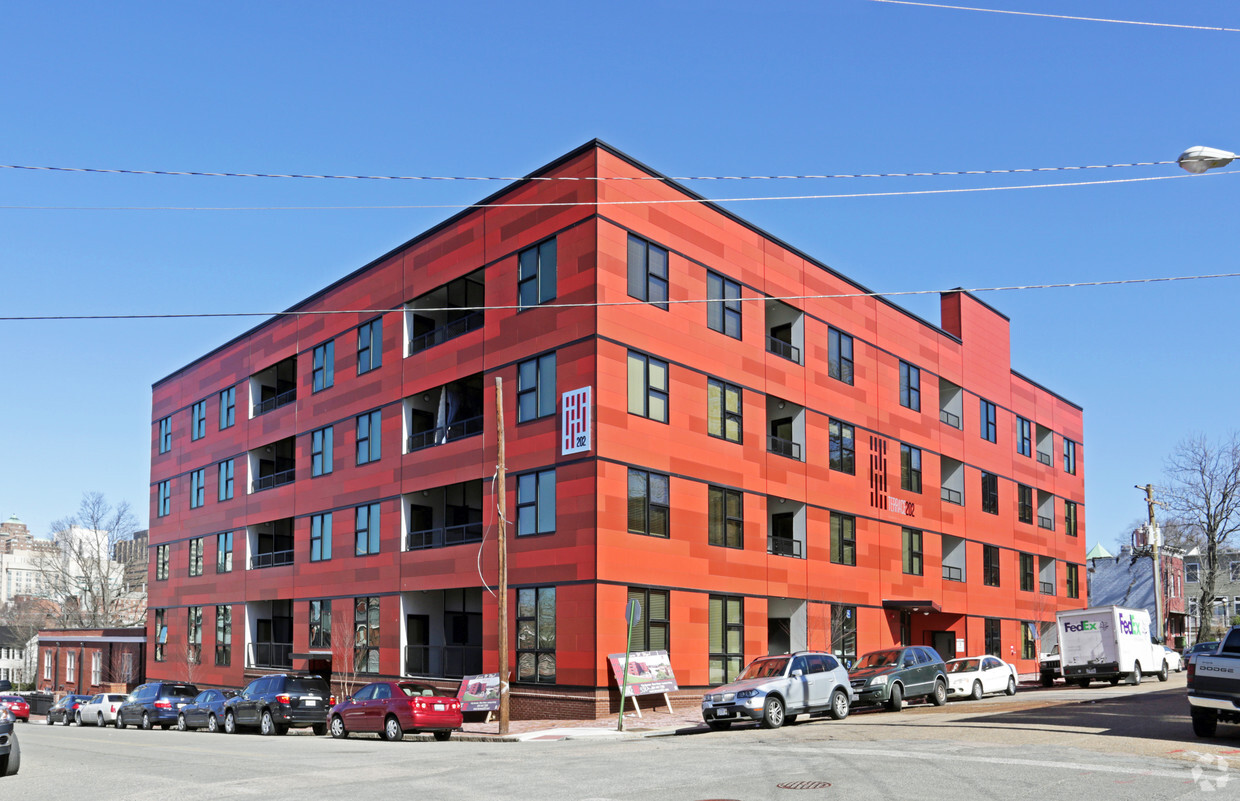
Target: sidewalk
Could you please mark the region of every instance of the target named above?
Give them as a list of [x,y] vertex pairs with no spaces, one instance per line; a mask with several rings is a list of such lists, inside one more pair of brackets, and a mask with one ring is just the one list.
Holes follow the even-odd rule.
[[685,705],[685,709],[677,709],[672,712],[643,710],[640,718],[636,712],[626,711],[623,733],[617,730],[618,715],[592,720],[510,720],[508,735],[500,737],[498,720],[494,719],[489,723],[466,721],[461,732],[452,734],[453,740],[510,742],[521,741],[550,741],[574,738],[615,738],[661,736],[676,734],[682,730],[706,729],[701,717],[701,707]]

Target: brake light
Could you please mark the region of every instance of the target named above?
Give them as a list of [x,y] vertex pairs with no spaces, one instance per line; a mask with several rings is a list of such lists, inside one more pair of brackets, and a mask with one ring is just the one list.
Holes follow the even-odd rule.
[[154,707],[161,709],[171,709],[172,705],[170,701],[164,700],[158,700],[154,702]]
[[276,695],[276,702],[282,705],[289,705],[291,701],[290,695],[286,693]]
[[1195,659],[1188,662],[1186,678],[1188,687],[1191,687],[1194,681],[1196,668],[1195,665]]
[[335,706],[337,703],[337,699],[335,695],[334,694],[329,697],[329,706]]

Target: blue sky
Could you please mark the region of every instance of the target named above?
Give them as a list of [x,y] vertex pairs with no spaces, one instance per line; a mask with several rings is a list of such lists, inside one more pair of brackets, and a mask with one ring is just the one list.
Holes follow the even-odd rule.
[[[1171,160],[1191,144],[1240,150],[1240,114],[1233,99],[1240,33],[1148,27],[833,0],[821,3],[216,3],[197,9],[159,3],[16,4],[0,29],[0,72],[5,78],[0,164],[140,169],[398,175],[520,175],[597,136],[668,175],[839,174],[1045,167]],[[454,213],[450,208],[289,211],[72,211],[63,207],[447,206],[477,201],[501,184],[203,178],[1,171],[0,182],[0,315],[189,313],[281,310]],[[1238,179],[1221,171],[1197,178],[1164,166],[1030,175],[758,182],[686,182],[709,198],[890,192],[1182,175],[1183,179],[1020,191],[727,203],[734,212],[877,291],[907,291],[1181,276],[1236,272]],[[1188,433],[1222,434],[1236,426],[1237,375],[1230,346],[1239,279],[985,293],[980,297],[1012,318],[1013,367],[1086,408],[1087,541],[1110,543],[1145,511],[1134,484],[1160,481],[1165,454]],[[1,321],[0,517],[15,513],[42,535],[89,490],[131,503],[145,526],[149,498],[150,384],[258,321],[223,319],[50,322]],[[988,8],[1240,28],[1240,9],[1230,2],[987,0]],[[932,322],[939,321],[936,296],[899,301]]]

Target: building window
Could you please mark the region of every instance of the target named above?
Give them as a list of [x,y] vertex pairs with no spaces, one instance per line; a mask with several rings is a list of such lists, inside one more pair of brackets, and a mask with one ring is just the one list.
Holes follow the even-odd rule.
[[102,660],[100,651],[93,651],[91,654],[91,682],[92,686],[97,686],[101,684],[102,678]]
[[166,544],[156,546],[156,580],[167,580],[169,577],[169,565],[170,545]]
[[355,555],[360,556],[379,553],[380,511],[379,504],[372,504],[357,507],[355,511]]
[[736,490],[713,486],[708,489],[708,544],[725,547],[743,549],[743,492]]
[[191,482],[190,499],[190,509],[198,508],[204,505],[205,501],[205,468],[201,468],[190,473]]
[[1199,571],[1200,567],[1199,563],[1187,562],[1185,564],[1185,583],[1199,583]]
[[[1077,503],[1065,500],[1064,505],[1064,520],[1065,532],[1067,536],[1073,537],[1077,537]],[[1231,580],[1234,581],[1240,578],[1240,574],[1233,576]],[[1232,564],[1237,565],[1234,561]]]
[[1063,437],[1063,456],[1064,472],[1071,474],[1076,475],[1076,442]]
[[1018,520],[1022,523],[1033,523],[1033,488],[1025,485],[1018,485]]
[[1026,622],[1021,622],[1022,649],[1022,659],[1035,659],[1037,655],[1036,650],[1036,638],[1034,633],[1033,624]]
[[903,573],[913,575],[923,575],[923,533],[918,530],[904,528],[902,536],[903,542]]
[[991,473],[983,472],[981,475],[981,489],[982,511],[989,514],[998,514],[999,510],[998,487],[998,476]]
[[309,605],[309,647],[313,649],[325,649],[330,650],[332,646],[331,636],[332,620],[331,602],[327,600],[310,600]]
[[171,495],[170,488],[170,481],[163,481],[158,483],[157,488],[157,513],[158,517],[163,517],[170,514],[170,499]]
[[221,501],[231,500],[234,496],[234,460],[231,459],[218,464],[218,500]]
[[376,410],[356,417],[356,464],[361,465],[379,460],[381,456],[381,410]]
[[217,556],[216,573],[227,573],[232,571],[233,559],[233,532],[230,531],[217,534]]
[[666,538],[669,537],[669,518],[670,514],[669,491],[669,476],[630,468],[628,472],[628,532]]
[[1079,598],[1079,583],[1078,566],[1074,564],[1068,564],[1066,567],[1066,579],[1067,597],[1073,599]]
[[231,606],[224,605],[215,607],[215,665],[228,667],[231,663]]
[[922,479],[921,462],[922,450],[905,444],[901,444],[901,490],[920,494],[922,490]]
[[743,422],[742,417],[742,391],[740,387],[710,377],[707,381],[708,395],[708,434],[738,443],[742,441]]
[[171,448],[171,440],[172,436],[171,417],[165,417],[159,420],[159,453],[161,454],[169,452]]
[[669,379],[667,362],[631,350],[628,354],[628,412],[664,423],[668,422]]
[[202,606],[190,606],[188,610],[188,620],[186,654],[185,653],[186,663],[190,665],[196,665],[200,663],[201,659],[202,629]]
[[1016,417],[1017,433],[1016,432],[1017,445],[1017,450],[1018,454],[1026,456],[1032,456],[1032,440],[1031,425],[1030,421],[1022,417]]
[[379,597],[375,596],[354,598],[354,671],[359,674],[377,674],[379,670],[380,618]]
[[556,591],[554,587],[518,588],[516,621],[517,635],[517,681],[539,683],[555,683],[556,671]]
[[856,644],[856,607],[833,603],[830,607],[830,652],[846,667],[850,667],[855,661],[857,655]]
[[997,442],[996,405],[984,399],[979,399],[980,433],[981,437],[986,440],[992,442]]
[[1232,560],[1229,563],[1229,580],[1232,582],[1240,581],[1240,561]]
[[726,683],[737,678],[743,665],[744,653],[744,633],[743,598],[731,596],[710,595],[709,600],[709,630],[708,634],[709,666],[708,679],[711,686]]
[[220,409],[219,428],[223,430],[233,426],[235,422],[235,399],[236,387],[231,387],[220,392],[219,397]]
[[668,311],[668,250],[630,234],[628,238],[628,258],[627,271],[629,296],[646,302],[665,311]]
[[741,320],[741,289],[739,283],[712,272],[707,272],[707,322],[709,328],[736,339],[742,339]]
[[519,253],[518,295],[518,307],[522,310],[544,303],[556,297],[557,249],[556,240],[552,238],[533,247],[527,248]]
[[829,328],[829,358],[828,371],[829,377],[837,379],[847,384],[853,384],[853,337],[833,328]]
[[193,404],[191,408],[191,440],[197,440],[205,437],[206,429],[206,401],[205,399]]
[[830,558],[833,563],[852,566],[856,566],[856,526],[855,517],[832,512],[830,516]]
[[1034,564],[1034,559],[1033,555],[1025,553],[1020,553],[1019,557],[1020,569],[1020,590],[1031,592],[1036,589],[1036,584]]
[[829,420],[829,463],[830,469],[850,474],[855,474],[855,453],[854,430],[853,425],[834,420]]
[[203,565],[204,539],[200,537],[189,540],[189,547],[188,574],[191,576],[199,576],[203,574]]
[[[314,347],[312,354],[312,391],[317,392],[332,387],[334,383],[334,339]],[[360,343],[360,331],[359,333],[359,345]]]
[[358,327],[357,342],[357,374],[360,375],[380,367],[382,362],[382,317],[366,322]]
[[983,547],[983,554],[984,562],[983,573],[984,585],[989,586],[1000,587],[1000,550],[997,546],[985,544]]
[[[53,651],[49,650],[44,652],[44,669],[43,676],[44,680],[52,680],[53,676]],[[156,661],[160,661],[157,654]]]
[[901,360],[900,365],[900,405],[915,411],[920,411],[920,369]]
[[[73,683],[76,679],[76,653],[70,651],[65,654],[65,671],[66,683]],[[66,718],[66,725],[68,725],[68,719]]]
[[332,552],[332,513],[318,514],[311,517],[310,558],[311,562],[331,560]]
[[555,469],[523,474],[517,477],[517,536],[554,533],[556,526],[556,476]]
[[629,630],[629,649],[634,652],[647,651],[670,651],[669,642],[670,620],[668,591],[629,587],[628,592],[628,601],[640,603],[641,617]]
[[312,477],[330,474],[333,469],[333,427],[329,426],[311,432],[311,459]]
[[156,609],[154,614],[155,626],[154,661],[159,662],[165,661],[166,657],[165,648],[167,640],[166,610],[162,609]]
[[523,422],[553,415],[556,410],[556,354],[553,352],[522,362],[518,366],[517,420]]
[[1001,620],[993,618],[984,618],[985,649],[986,653],[1002,659],[1001,624]]

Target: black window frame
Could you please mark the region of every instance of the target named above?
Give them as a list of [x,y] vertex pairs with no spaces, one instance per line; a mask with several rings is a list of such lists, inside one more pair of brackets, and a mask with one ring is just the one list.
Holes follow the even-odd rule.
[[518,258],[517,304],[519,311],[535,308],[557,297],[557,262],[558,258],[556,236],[519,251]]
[[[627,484],[628,490],[627,523],[629,533],[666,539],[670,539],[670,475],[629,467]],[[654,499],[656,495],[655,489],[656,485],[662,486],[664,503],[656,503]],[[656,511],[661,516],[663,524],[662,533],[655,530]],[[634,515],[638,508],[640,503],[640,521]],[[640,480],[640,487],[635,486],[635,479]],[[635,489],[640,489],[639,493],[635,495]]]
[[1034,555],[1022,551],[1019,555],[1019,564],[1020,590],[1024,592],[1034,592],[1038,590],[1038,584],[1036,570],[1036,564]]
[[[740,444],[743,440],[743,391],[741,387],[713,377],[707,377],[707,432],[709,436]],[[735,398],[735,411],[729,411],[729,402]],[[719,406],[714,405],[717,396]]]
[[1034,524],[1034,489],[1031,485],[1017,484],[1018,496],[1018,523]]
[[380,649],[381,621],[380,596],[355,596],[353,600],[354,612],[354,639],[353,644],[354,672],[360,675],[377,675],[380,671]]
[[[517,537],[546,535],[555,533],[557,520],[557,485],[556,468],[552,468],[525,472],[515,476],[517,496],[516,533]],[[549,501],[551,507],[550,516],[551,528],[543,529],[543,506]],[[532,529],[525,532],[526,522],[532,519]],[[544,496],[546,485],[550,485],[550,498]]]
[[[516,652],[515,681],[522,683],[539,684],[554,684],[556,680],[557,661],[556,650],[557,636],[557,595],[555,585],[517,588],[516,633]],[[550,606],[549,629],[544,626],[548,621],[544,604]],[[545,664],[550,664],[550,672],[543,669]]]
[[855,426],[844,421],[831,418],[828,425],[829,441],[829,469],[852,475],[856,475],[856,455]]
[[920,389],[920,368],[902,360],[899,364],[900,374],[900,405],[911,410],[920,412],[921,408]]
[[1076,442],[1065,437],[1061,437],[1063,444],[1063,454],[1064,472],[1073,475],[1077,473],[1076,460]]
[[1020,416],[1016,416],[1016,450],[1019,455],[1028,457],[1032,457],[1033,452],[1032,435],[1032,424],[1030,420]]
[[332,474],[334,466],[334,426],[330,425],[311,431],[311,477],[317,477]]
[[170,416],[165,416],[159,420],[158,451],[161,454],[170,452],[172,445],[172,420]]
[[190,427],[191,437],[191,441],[196,441],[205,437],[206,433],[206,410],[207,402],[205,398],[192,404],[191,409],[191,423]]
[[[650,241],[630,233],[628,237],[627,258],[627,277],[628,295],[665,311],[669,311],[669,251]],[[650,257],[661,255],[662,263],[662,275],[658,275],[657,260]]]
[[983,471],[981,475],[981,508],[983,513],[999,515],[999,475]]
[[312,350],[312,393],[316,393],[334,386],[334,338],[315,346]]
[[734,339],[741,340],[743,336],[743,326],[741,292],[741,283],[714,271],[707,271],[707,328]]
[[987,654],[1002,659],[1002,621],[998,618],[984,618],[984,635],[985,649]]
[[154,629],[155,633],[154,642],[154,662],[162,662],[166,661],[166,652],[165,647],[167,640],[167,625],[166,610],[161,608],[154,610]]
[[215,656],[215,665],[227,667],[231,666],[231,648],[232,636],[231,605],[215,605],[215,629],[216,633],[214,650]]
[[309,562],[317,562],[330,561],[332,558],[333,512],[322,512],[310,516]]
[[902,570],[905,575],[924,575],[924,531],[907,527],[902,527]]
[[828,327],[828,376],[849,385],[854,385],[854,340],[852,336],[834,327]]
[[157,483],[157,517],[164,517],[170,514],[171,498],[171,480],[165,480]]
[[217,498],[217,502],[232,500],[234,496],[235,485],[234,481],[235,475],[235,459],[228,459],[218,463],[217,477],[218,479]]
[[170,569],[170,544],[162,544],[156,546],[155,572],[155,577],[157,581],[163,581],[168,580]]
[[[628,602],[637,601],[641,606],[641,619],[631,626],[628,633],[630,650],[634,652],[651,651],[664,651],[670,654],[670,590],[630,586],[627,591]],[[651,631],[662,631],[662,643],[652,642]],[[662,609],[661,614],[652,598],[661,598]]]
[[997,545],[983,544],[983,582],[985,586],[1001,587],[1001,550]]
[[[629,413],[655,421],[667,424],[670,418],[670,366],[668,362],[640,351],[628,350],[626,365],[627,381],[631,382],[635,379],[634,370],[635,364],[640,364],[640,380],[642,407],[640,411],[634,408],[634,392],[631,386],[627,388]],[[662,387],[652,385],[652,366],[661,367],[664,380]],[[652,399],[662,400],[663,416],[657,417],[652,414]]]
[[313,599],[308,602],[309,649],[332,650],[332,602],[328,599]]
[[1078,525],[1079,521],[1078,506],[1076,502],[1064,499],[1064,531],[1065,535],[1074,538],[1078,536]]
[[380,460],[382,455],[381,440],[382,409],[375,409],[356,416],[355,420],[356,440],[355,456],[357,466],[373,463]]
[[901,473],[901,490],[918,494],[922,493],[922,449],[904,443],[900,443]]
[[997,405],[985,399],[979,398],[980,437],[985,440],[993,443],[997,443]]
[[382,367],[382,337],[383,319],[381,315],[361,324],[357,328],[357,375],[362,375]]
[[1080,594],[1079,579],[1079,566],[1072,563],[1066,563],[1065,566],[1067,597],[1071,599],[1078,599]]
[[217,533],[216,538],[217,554],[216,569],[217,574],[233,572],[233,531],[229,531]]
[[220,391],[219,396],[220,413],[219,420],[219,430],[225,430],[235,425],[235,401],[236,387],[232,386]]
[[[737,549],[744,549],[744,492],[731,488],[713,485],[708,487],[708,545]],[[735,514],[731,511],[735,503]]]
[[379,553],[381,548],[380,536],[381,517],[380,510],[381,504],[377,503],[359,505],[355,507],[355,544],[354,557],[372,556]]
[[[735,680],[744,666],[744,596],[717,594],[710,594],[708,598],[708,679],[710,684],[715,686]],[[735,633],[736,649],[730,645]],[[714,614],[718,604],[719,614],[716,621]],[[735,618],[731,612],[733,606],[736,611]]]
[[[554,416],[556,412],[556,352],[552,351],[517,363],[517,422],[522,423]],[[532,403],[532,413],[526,411],[527,403]]]
[[830,534],[830,563],[848,566],[856,566],[856,517],[831,511],[829,524]]
[[205,503],[205,468],[200,468],[190,472],[190,509],[194,509],[202,507]]
[[205,544],[203,536],[189,539],[188,558],[188,576],[193,577],[203,575],[204,569],[204,561],[203,557],[205,549]]

